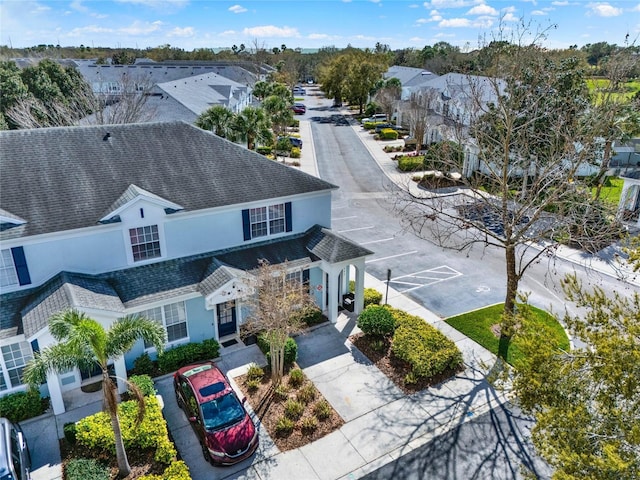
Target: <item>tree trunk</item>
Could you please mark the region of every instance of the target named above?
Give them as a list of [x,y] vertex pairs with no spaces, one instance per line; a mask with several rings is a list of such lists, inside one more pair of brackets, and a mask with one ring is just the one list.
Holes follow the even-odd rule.
[[116,457],[119,471],[118,476],[123,478],[129,475],[131,471],[124,445],[120,424],[117,412],[117,401],[115,387],[112,382],[106,369],[103,369],[102,377],[105,406],[110,417],[115,439],[115,443]]
[[506,361],[510,342],[512,334],[513,321],[516,311],[516,302],[519,279],[516,270],[516,256],[515,245],[508,244],[505,249],[505,255],[507,279],[507,290],[504,305],[503,319],[501,325],[501,331],[498,350],[498,356]]

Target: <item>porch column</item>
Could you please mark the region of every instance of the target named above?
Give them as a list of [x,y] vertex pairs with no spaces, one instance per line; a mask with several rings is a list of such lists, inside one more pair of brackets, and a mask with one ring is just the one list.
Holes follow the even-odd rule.
[[356,273],[355,284],[354,309],[354,313],[358,314],[361,313],[364,307],[364,275],[365,271],[364,266],[364,261],[358,263],[355,267]]
[[53,410],[54,415],[65,413],[65,409],[64,402],[60,386],[58,375],[50,372],[47,372],[47,380],[46,380],[50,398],[50,403]]
[[328,315],[330,323],[336,323],[338,318],[338,294],[340,290],[339,280],[339,276],[341,271],[340,269],[336,270],[331,269],[328,274],[329,278],[328,287],[329,285],[328,294]]
[[114,361],[114,366],[116,378],[118,394],[122,394],[127,391],[127,386],[126,381],[127,377],[126,366],[124,356],[121,356]]

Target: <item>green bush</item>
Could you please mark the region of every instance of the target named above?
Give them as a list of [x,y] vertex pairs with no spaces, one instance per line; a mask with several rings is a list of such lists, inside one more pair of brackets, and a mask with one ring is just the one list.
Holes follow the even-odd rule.
[[382,300],[382,295],[383,294],[372,288],[364,288],[364,307],[371,305],[379,305]]
[[128,380],[139,388],[144,396],[155,396],[157,392],[155,388],[154,383],[152,379],[149,375],[131,375]]
[[49,398],[42,398],[37,390],[29,390],[25,392],[18,392],[10,394],[0,398],[0,417],[4,417],[16,423],[21,421],[41,415],[46,411],[49,405]]
[[[140,424],[136,424],[138,409],[136,401],[128,401],[118,404],[118,411],[125,448],[146,449],[151,449],[155,451],[154,460],[168,464],[175,460],[176,454],[175,448],[169,439],[167,427],[160,406],[156,397],[145,397],[146,409],[144,419]],[[77,443],[90,449],[109,452],[115,454],[114,436],[109,416],[104,412],[100,412],[84,418],[76,423],[76,433]]]
[[277,435],[282,436],[287,436],[292,433],[295,426],[295,422],[283,415],[276,424],[275,430]]
[[387,129],[382,129],[379,134],[381,139],[388,140],[397,140],[398,136],[398,132],[396,130],[389,128],[385,128]]
[[301,158],[301,149],[298,147],[292,147],[290,152],[289,155],[292,158]]
[[76,442],[76,426],[74,422],[68,422],[63,425],[63,430],[64,436],[66,440],[69,444],[75,444]]
[[297,313],[298,318],[297,319],[302,323],[308,326],[316,325],[323,322],[324,318],[321,310],[316,306],[309,306],[302,309]]
[[162,475],[158,475],[152,474],[139,477],[139,480],[191,480],[191,476],[188,468],[184,461],[179,460],[171,463],[164,471]]
[[213,339],[207,339],[200,343],[191,343],[180,345],[165,351],[158,356],[158,367],[161,374],[170,373],[187,364],[200,361],[210,360],[219,356],[219,345],[217,341]]
[[303,387],[297,392],[296,399],[300,402],[305,404],[309,404],[316,398],[317,392],[315,386],[310,383]]
[[375,305],[369,305],[359,314],[357,321],[357,325],[366,335],[383,336],[388,336],[394,333],[395,325],[395,321],[390,309],[385,306]]
[[254,379],[247,379],[245,383],[246,389],[247,387],[248,392],[253,393],[257,391],[260,385],[260,380]]
[[66,464],[64,478],[67,480],[109,480],[110,477],[108,468],[94,459],[76,458],[78,459],[72,459]]
[[332,410],[330,404],[325,400],[321,400],[314,405],[313,410],[314,414],[318,419],[323,420],[328,419],[331,415]]
[[315,416],[312,416],[308,417],[304,417],[301,421],[300,427],[303,433],[309,434],[314,432],[318,427],[318,420]]
[[305,406],[304,404],[298,401],[290,399],[285,402],[284,407],[285,416],[290,419],[295,421],[301,417],[304,412]]
[[304,375],[301,369],[292,369],[289,375],[289,384],[296,388],[300,386],[304,381]]
[[272,147],[266,146],[260,146],[256,148],[256,152],[261,154],[264,155],[268,155],[272,153]]
[[440,374],[449,369],[454,370],[458,369],[463,363],[462,354],[455,344],[439,331],[427,323],[421,318],[396,309],[390,308],[395,320],[396,326],[392,344],[392,353],[399,358],[409,363],[412,367],[411,374],[407,379],[412,381],[419,377],[429,378]]
[[260,381],[263,377],[264,375],[264,371],[260,366],[255,363],[251,363],[248,368],[247,373],[247,378],[250,380],[256,380]]
[[[284,351],[284,365],[292,365],[296,361],[297,357],[297,344],[293,338],[288,338],[285,344]],[[269,344],[264,334],[260,334],[257,338],[257,343],[260,349],[265,356],[269,365],[271,364],[271,356]]]
[[158,370],[157,364],[151,358],[148,353],[145,352],[134,360],[134,364],[133,373],[137,375],[148,375],[152,377],[157,376]]
[[285,400],[288,398],[289,394],[289,389],[286,385],[282,384],[279,384],[274,390],[274,400],[279,401]]
[[418,156],[402,156],[398,157],[397,161],[399,170],[405,172],[410,172],[424,169],[424,156],[420,155]]

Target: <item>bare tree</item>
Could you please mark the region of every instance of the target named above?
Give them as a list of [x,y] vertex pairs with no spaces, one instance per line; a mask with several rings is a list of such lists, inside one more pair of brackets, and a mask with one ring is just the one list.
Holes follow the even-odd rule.
[[434,103],[435,99],[438,94],[436,90],[432,89],[425,89],[418,92],[413,92],[408,102],[403,108],[403,117],[406,117],[410,132],[417,141],[416,151],[420,151],[421,147],[425,142],[425,136],[430,126],[435,125],[435,118],[433,114]]
[[376,92],[373,99],[376,104],[380,106],[382,112],[386,114],[388,120],[391,120],[395,108],[397,103],[401,97],[402,89],[401,82],[396,78],[390,78],[385,84],[385,85]]
[[284,373],[284,357],[285,343],[290,336],[301,331],[303,325],[301,319],[300,314],[304,309],[315,305],[313,297],[309,294],[308,287],[303,284],[300,278],[296,278],[297,274],[302,274],[301,270],[290,269],[288,261],[278,265],[271,265],[265,260],[260,260],[258,268],[250,273],[254,274],[253,282],[254,294],[250,302],[251,313],[246,324],[248,330],[261,333],[266,339],[270,347],[271,369],[272,380],[274,385],[278,385]]
[[[587,105],[584,83],[577,61],[552,62],[537,45],[521,46],[508,44],[495,58],[495,67],[501,78],[487,78],[482,82],[469,81],[468,101],[475,102],[472,109],[478,115],[469,122],[468,137],[459,139],[466,153],[462,193],[454,196],[438,196],[407,187],[396,196],[396,207],[405,226],[419,236],[446,248],[464,251],[477,244],[501,248],[505,255],[506,290],[499,354],[504,360],[514,330],[518,285],[526,270],[544,254],[552,251],[553,242],[564,240],[595,249],[609,243],[621,231],[607,207],[591,198],[590,192],[580,180],[581,169],[593,158],[593,146],[586,143],[579,128],[579,120]],[[459,169],[457,154],[448,159],[445,152],[439,163],[454,172]]]

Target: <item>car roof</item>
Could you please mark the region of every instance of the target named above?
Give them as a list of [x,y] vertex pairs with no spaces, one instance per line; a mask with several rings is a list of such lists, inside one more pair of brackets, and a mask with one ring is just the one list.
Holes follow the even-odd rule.
[[208,362],[204,363],[194,364],[183,367],[178,370],[178,374],[186,378],[191,385],[197,398],[198,403],[203,403],[229,393],[232,389],[225,376],[213,362]]
[[0,418],[0,477],[4,477],[8,473],[12,473],[8,462],[11,462],[11,458],[9,453],[10,439],[11,423],[8,419],[4,418]]

